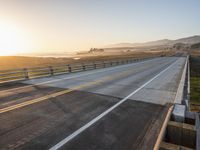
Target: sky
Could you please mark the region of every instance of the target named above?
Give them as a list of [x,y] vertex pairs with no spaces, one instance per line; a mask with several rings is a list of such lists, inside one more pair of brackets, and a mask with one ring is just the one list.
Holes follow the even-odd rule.
[[200,34],[200,0],[0,0],[0,55],[35,52],[41,53],[58,52],[70,52],[80,50],[87,50],[92,47],[102,47],[106,45],[118,43],[129,42],[133,43],[138,42],[143,42],[167,38],[170,39],[175,39]]

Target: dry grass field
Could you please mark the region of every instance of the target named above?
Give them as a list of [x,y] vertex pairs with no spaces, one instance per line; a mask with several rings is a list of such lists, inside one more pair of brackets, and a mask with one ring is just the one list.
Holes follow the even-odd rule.
[[171,55],[174,53],[169,51],[165,52],[158,51],[156,52],[132,52],[122,53],[110,54],[104,55],[106,54],[98,54],[82,55],[78,55],[76,56],[80,59],[71,58],[67,58],[61,57],[63,58],[45,57],[32,57],[12,56],[1,56],[0,59],[0,70],[16,69],[25,68],[42,67],[59,65],[64,64],[83,63],[89,62],[100,61],[113,60],[117,59],[136,58],[140,58],[157,56],[166,55]]
[[199,52],[195,52],[194,54],[194,51],[191,55],[190,60],[190,91],[191,89],[190,98],[190,107],[191,111],[200,112],[200,54]]

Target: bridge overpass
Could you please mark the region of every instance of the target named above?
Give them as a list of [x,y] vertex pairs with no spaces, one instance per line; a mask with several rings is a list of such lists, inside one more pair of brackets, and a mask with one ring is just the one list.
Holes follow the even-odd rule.
[[165,121],[171,105],[177,100],[177,93],[187,58],[185,57],[158,57],[156,58],[148,59],[141,61],[112,67],[59,75],[32,79],[6,83],[0,86],[0,149],[35,149],[39,150],[50,149],[82,150],[83,149],[92,150],[96,149],[101,150],[117,150],[154,149]]

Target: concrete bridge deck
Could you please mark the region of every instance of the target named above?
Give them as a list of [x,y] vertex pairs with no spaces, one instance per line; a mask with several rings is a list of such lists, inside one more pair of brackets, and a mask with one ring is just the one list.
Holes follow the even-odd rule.
[[76,73],[43,78],[34,79],[21,82],[4,84],[0,86],[0,149],[59,149],[80,150],[85,149],[90,150],[99,149],[112,150],[148,149],[152,149],[155,143],[168,108],[167,103],[173,103],[186,59],[185,57],[162,57],[136,63]]

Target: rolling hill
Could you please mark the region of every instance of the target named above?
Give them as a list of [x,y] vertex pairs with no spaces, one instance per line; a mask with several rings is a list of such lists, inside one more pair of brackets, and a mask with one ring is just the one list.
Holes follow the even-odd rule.
[[196,36],[192,36],[184,38],[173,40],[168,39],[164,39],[160,40],[147,42],[143,43],[119,43],[105,46],[104,48],[113,48],[128,47],[138,47],[153,46],[171,46],[177,43],[189,44],[189,45],[193,44],[198,43],[200,42],[200,35],[194,35]]

